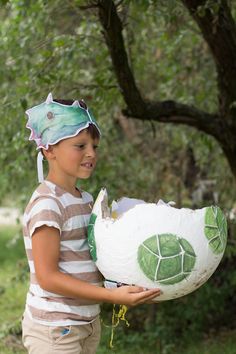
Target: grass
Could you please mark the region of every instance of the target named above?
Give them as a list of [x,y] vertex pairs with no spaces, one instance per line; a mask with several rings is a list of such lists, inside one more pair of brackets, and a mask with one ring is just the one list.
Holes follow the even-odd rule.
[[20,337],[20,321],[24,307],[25,298],[27,289],[27,285],[24,277],[25,273],[24,268],[27,264],[21,259],[24,259],[25,255],[23,240],[20,234],[19,227],[15,226],[9,227],[0,227],[0,262],[1,266],[0,277],[0,311],[2,320],[0,326],[0,354],[25,353],[22,349]]
[[[110,331],[105,330],[103,337],[102,344],[99,349],[97,354],[105,354],[109,353],[120,354],[165,354],[169,353],[174,354],[236,354],[236,331],[227,332],[212,336],[200,342],[191,342],[186,346],[181,346],[177,347],[173,345],[173,346],[161,346],[159,341],[157,339],[156,346],[151,346],[148,345],[147,341],[143,340],[140,337],[136,344],[132,339],[132,344],[130,343],[125,346],[125,342],[127,342],[127,338],[121,337],[118,342],[115,338],[114,343],[114,348],[110,349],[108,345],[109,341],[109,337]],[[142,337],[142,333],[138,335]]]
[[218,337],[213,336],[202,342],[197,344],[192,344],[180,353],[183,354],[236,354],[236,331],[232,331],[230,332],[221,333]]
[[[26,353],[21,344],[21,332],[20,321],[24,306],[26,293],[28,285],[25,269],[26,265],[24,246],[22,238],[18,227],[0,227],[0,262],[1,266],[0,275],[0,312],[2,320],[0,324],[0,354],[21,354]],[[161,346],[161,341],[153,334],[151,347],[147,338],[141,333],[135,333],[128,329],[124,333],[120,327],[116,329],[114,339],[114,349],[109,349],[110,333],[110,328],[103,325],[103,333],[101,342],[97,354],[105,354],[109,353],[120,354],[166,354],[170,353],[175,354],[236,354],[236,331],[226,332],[222,332],[217,335],[215,334],[208,338],[200,342],[190,343],[185,347],[171,347]]]

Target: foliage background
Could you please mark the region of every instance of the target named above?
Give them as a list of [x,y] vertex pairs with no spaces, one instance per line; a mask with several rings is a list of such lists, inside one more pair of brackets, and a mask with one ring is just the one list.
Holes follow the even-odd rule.
[[[107,186],[111,200],[125,195],[152,201],[160,198],[166,201],[173,200],[177,202],[177,206],[196,207],[217,202],[229,217],[229,242],[224,259],[217,271],[208,283],[190,296],[166,303],[131,310],[129,337],[135,341],[148,339],[155,346],[158,337],[170,351],[174,342],[191,336],[200,337],[223,328],[236,328],[234,291],[236,281],[235,266],[235,215],[232,211],[236,206],[236,193],[235,182],[224,156],[214,139],[189,127],[137,121],[124,118],[121,113],[124,103],[112,69],[110,57],[104,42],[95,10],[80,10],[85,1],[56,0],[50,3],[40,0],[1,1],[0,16],[1,46],[0,67],[2,107],[0,114],[0,138],[1,142],[0,157],[0,196],[2,203],[18,204],[22,209],[36,185],[36,153],[34,144],[28,142],[29,131],[25,129],[26,120],[25,109],[43,101],[50,91],[56,98],[84,98],[93,111],[101,126],[103,134],[100,149],[100,159],[95,175],[88,181],[79,183],[96,196],[101,186]],[[131,65],[143,94],[146,98],[175,99],[181,102],[191,103],[212,112],[217,108],[217,97],[215,68],[209,51],[197,27],[180,1],[126,1],[120,7],[120,15],[124,23],[124,35]],[[104,305],[104,317],[111,311]],[[236,6],[232,3],[233,13],[236,14]]]

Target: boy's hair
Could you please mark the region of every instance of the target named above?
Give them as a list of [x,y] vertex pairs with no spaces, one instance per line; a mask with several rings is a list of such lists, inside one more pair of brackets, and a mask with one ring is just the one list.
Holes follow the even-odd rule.
[[[100,134],[98,130],[94,124],[90,124],[87,129],[86,127],[84,130],[86,130],[94,140],[100,138]],[[54,99],[55,102],[62,104],[67,105],[69,106],[73,104],[74,100],[68,99],[67,100],[63,99]]]

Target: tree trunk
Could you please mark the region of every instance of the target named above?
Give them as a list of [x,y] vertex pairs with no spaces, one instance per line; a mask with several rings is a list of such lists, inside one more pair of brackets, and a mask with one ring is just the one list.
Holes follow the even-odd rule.
[[[201,131],[214,137],[220,145],[227,159],[233,174],[236,180],[236,26],[230,11],[227,0],[219,0],[219,6],[212,11],[210,3],[206,0],[182,0],[182,2],[198,25],[210,49],[216,65],[218,88],[218,97],[219,107],[218,111],[213,114],[201,110],[196,107],[173,101],[150,101],[144,100],[136,82],[130,67],[122,33],[122,24],[117,12],[116,7],[113,0],[97,0],[98,13],[106,43],[109,50],[115,74],[118,82],[125,102],[127,106],[123,111],[126,116],[142,120],[156,121],[166,123],[183,124],[194,127]],[[199,6],[204,7],[205,12],[200,15]]]

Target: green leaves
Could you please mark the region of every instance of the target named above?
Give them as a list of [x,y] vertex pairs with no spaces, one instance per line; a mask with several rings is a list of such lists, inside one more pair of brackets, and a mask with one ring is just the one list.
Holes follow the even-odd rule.
[[[49,2],[42,0],[13,0],[8,2],[0,12],[1,53],[0,60],[1,93],[2,103],[0,117],[1,122],[0,129],[1,150],[0,155],[0,197],[12,190],[21,191],[32,189],[36,184],[36,153],[34,144],[28,141],[28,132],[25,128],[26,120],[25,109],[43,101],[51,90],[56,98],[84,98],[98,120],[103,132],[100,151],[100,157],[95,174],[87,183],[83,181],[83,185],[95,194],[106,180],[111,196],[115,197],[119,194],[128,194],[150,200],[159,198],[182,199],[186,203],[191,203],[190,192],[186,190],[182,181],[184,177],[183,160],[189,145],[193,148],[197,163],[205,177],[217,180],[217,187],[223,203],[231,204],[231,200],[225,192],[227,188],[234,199],[231,186],[233,182],[222,152],[213,139],[190,128],[155,124],[156,136],[153,135],[153,129],[149,122],[128,121],[128,131],[132,132],[132,138],[126,134],[118,118],[125,105],[113,71],[112,65],[95,9],[83,10],[79,7],[89,3],[85,0],[67,2],[60,0]],[[195,105],[209,111],[217,110],[217,89],[214,63],[197,27],[180,1],[126,1],[120,4],[119,14],[125,24],[123,33],[131,67],[138,86],[146,99],[173,99]],[[219,165],[224,172],[224,178],[220,177]]]
[[221,3],[221,1],[219,0],[207,0],[204,5],[199,5],[197,11],[198,16],[203,17],[205,16],[206,12],[206,11],[210,11],[213,16],[217,16],[217,15],[220,9]]

